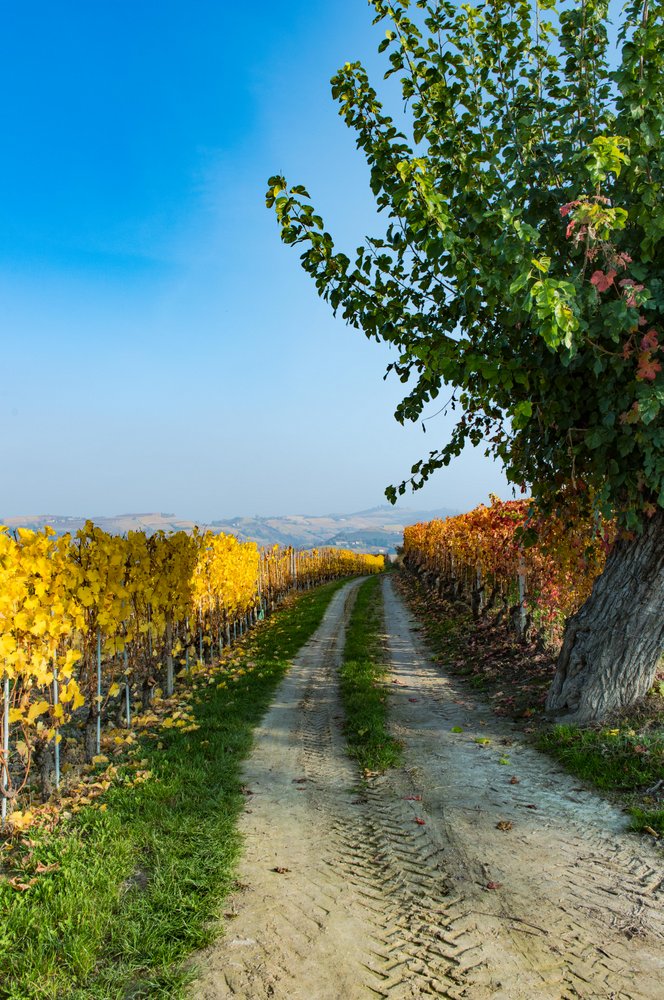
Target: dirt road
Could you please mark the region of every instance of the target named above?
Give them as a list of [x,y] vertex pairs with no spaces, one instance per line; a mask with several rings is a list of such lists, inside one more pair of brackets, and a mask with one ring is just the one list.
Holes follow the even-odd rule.
[[345,755],[336,678],[346,623],[358,584],[354,581],[337,593],[317,634],[299,655],[258,732],[246,770],[247,808],[241,827],[247,847],[238,878],[242,887],[227,905],[226,936],[198,958],[201,976],[190,992],[193,1000],[240,997],[250,1000],[346,1000],[429,997],[516,1000],[584,998],[659,1000],[664,993],[664,886],[657,854],[624,832],[626,818],[602,800],[581,789],[551,761],[534,750],[432,664],[420,644],[417,627],[387,578],[384,582],[386,638],[392,665],[390,706],[394,729],[405,745],[405,766],[360,787],[355,767]]

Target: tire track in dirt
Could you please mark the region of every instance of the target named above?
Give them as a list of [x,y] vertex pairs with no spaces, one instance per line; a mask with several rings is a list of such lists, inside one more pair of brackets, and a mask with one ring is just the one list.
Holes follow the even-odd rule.
[[[384,584],[387,638],[394,674],[392,712],[395,733],[404,741],[409,782],[396,772],[386,778],[396,796],[414,784],[423,801],[417,805],[432,841],[441,844],[452,894],[460,895],[461,922],[471,920],[482,936],[482,961],[469,967],[462,957],[456,972],[461,997],[624,998],[630,1000],[661,997],[664,972],[664,891],[660,859],[654,850],[625,833],[626,818],[610,804],[579,786],[553,762],[530,747],[508,724],[468,697],[463,687],[434,666],[418,639],[418,627],[386,578]],[[498,823],[513,824],[505,832],[495,828]],[[500,889],[486,890],[487,883],[501,883]]]
[[326,1000],[372,995],[358,990],[364,974],[363,962],[369,946],[361,910],[356,907],[352,888],[337,878],[325,860],[334,848],[330,830],[336,815],[352,815],[356,769],[344,753],[340,729],[342,721],[336,686],[345,626],[360,581],[351,582],[335,594],[319,630],[298,655],[287,677],[280,685],[272,707],[256,732],[254,749],[244,768],[247,808],[239,827],[246,847],[238,872],[238,883],[244,887],[227,902],[226,912],[238,916],[227,920],[225,937],[200,955],[197,962],[202,974],[190,993],[195,1000],[214,1000],[227,997]]
[[[225,938],[198,957],[202,975],[191,991],[192,1000],[240,997],[250,1000],[355,1000],[430,997],[513,1000],[571,1000],[576,997],[654,1000],[661,971],[661,886],[654,859],[631,849],[615,831],[622,818],[601,801],[574,790],[572,781],[520,741],[487,711],[472,705],[431,663],[417,642],[415,625],[388,580],[384,581],[388,643],[394,667],[392,706],[395,730],[405,743],[406,767],[372,779],[358,791],[357,771],[346,755],[337,680],[345,626],[358,584],[352,582],[335,595],[319,631],[300,653],[256,735],[255,748],[245,768],[248,807],[240,827],[247,846],[237,879],[245,887],[230,900]],[[495,746],[512,757],[510,769],[498,763]],[[499,818],[513,821],[507,834],[494,829]],[[475,731],[493,742],[485,748],[473,742]],[[502,881],[503,889],[486,890],[490,881]],[[519,773],[520,784],[508,785],[511,773]],[[464,734],[449,736],[454,725],[462,725]],[[501,739],[514,741],[508,752]]]

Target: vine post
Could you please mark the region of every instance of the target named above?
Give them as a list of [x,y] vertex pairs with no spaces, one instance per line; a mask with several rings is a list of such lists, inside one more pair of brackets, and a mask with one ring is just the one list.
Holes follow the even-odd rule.
[[526,602],[527,586],[527,582],[525,562],[522,554],[520,554],[518,568],[517,580],[518,588],[517,632],[520,639],[525,639],[527,619]]
[[3,679],[3,713],[2,736],[2,766],[1,789],[1,803],[0,803],[2,827],[5,825],[7,814],[7,804],[9,788],[9,731],[10,689],[9,675],[5,673]]
[[172,623],[169,618],[166,624],[166,693],[167,697],[173,696],[174,686],[174,672],[173,649],[173,636]]
[[101,748],[101,717],[102,695],[102,652],[101,629],[97,629],[97,683],[96,706],[96,754],[99,755]]
[[59,681],[57,664],[54,663],[53,670],[53,704],[56,711],[56,718],[54,742],[54,754],[55,786],[59,790],[61,773],[60,768],[60,744],[59,721],[57,717],[57,707],[59,704]]
[[126,725],[128,729],[131,727],[131,695],[128,662],[128,654],[125,640],[125,645],[123,651],[123,658],[125,677],[125,705]]

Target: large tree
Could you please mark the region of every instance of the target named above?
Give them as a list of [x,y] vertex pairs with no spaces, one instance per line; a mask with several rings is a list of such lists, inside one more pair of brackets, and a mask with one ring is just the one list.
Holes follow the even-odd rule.
[[[377,23],[387,27],[379,47],[388,60],[386,77],[399,74],[405,107],[397,122],[386,113],[361,64],[347,63],[332,80],[332,93],[370,166],[372,191],[386,219],[384,231],[360,245],[353,260],[337,250],[304,189],[276,176],[269,181],[267,204],[275,208],[284,242],[302,247],[301,262],[333,309],[368,336],[397,346],[399,359],[390,366],[410,390],[395,412],[398,420],[419,420],[425,406],[447,385],[460,416],[449,441],[411,469],[410,485],[416,489],[469,442],[483,445],[503,463],[510,481],[529,490],[541,510],[559,509],[571,499],[618,520],[621,532],[589,600],[569,622],[547,707],[580,721],[597,718],[642,696],[651,684],[664,640],[664,394],[660,341],[664,316],[664,4],[650,0],[628,3],[619,15],[617,42],[610,43],[608,0],[491,0],[473,5],[440,0],[393,3],[371,0]],[[392,500],[408,486],[386,491]]]

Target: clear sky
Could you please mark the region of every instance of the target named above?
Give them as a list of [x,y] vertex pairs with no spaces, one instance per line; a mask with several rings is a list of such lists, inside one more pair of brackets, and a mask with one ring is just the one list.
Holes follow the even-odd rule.
[[[404,387],[396,380],[383,382],[387,351],[334,319],[299,266],[297,253],[281,244],[273,215],[264,207],[265,180],[276,171],[306,185],[340,245],[351,252],[375,223],[365,166],[329,95],[329,78],[345,60],[362,59],[378,82],[384,64],[375,51],[381,36],[365,0],[289,0],[287,4],[184,0],[0,0],[0,86],[3,96],[0,135],[0,326],[2,339],[0,516],[41,513],[100,515],[158,509],[201,520],[240,514],[351,511],[384,503],[383,487],[406,476],[413,462],[445,439],[449,425],[441,415],[422,428],[401,428],[391,415]],[[467,508],[495,491],[510,496],[500,471],[477,451],[466,454],[419,493],[402,501],[406,506]]]

